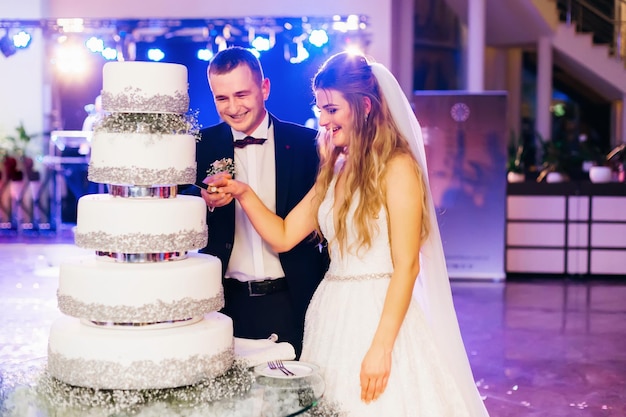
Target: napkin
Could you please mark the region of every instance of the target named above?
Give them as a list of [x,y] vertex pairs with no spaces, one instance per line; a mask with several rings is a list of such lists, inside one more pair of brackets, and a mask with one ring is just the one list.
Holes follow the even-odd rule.
[[247,339],[234,337],[234,345],[235,355],[237,359],[241,359],[247,362],[250,367],[256,366],[272,360],[291,360],[295,359],[295,351],[292,345],[287,342],[276,342],[275,336],[268,339]]

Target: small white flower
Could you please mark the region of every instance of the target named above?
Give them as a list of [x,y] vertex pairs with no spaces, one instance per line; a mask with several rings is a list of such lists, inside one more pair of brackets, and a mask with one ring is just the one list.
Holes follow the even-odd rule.
[[233,160],[230,158],[222,158],[224,159],[217,160],[212,163],[207,171],[207,176],[211,176],[221,172],[228,172],[234,179],[235,171],[235,166]]

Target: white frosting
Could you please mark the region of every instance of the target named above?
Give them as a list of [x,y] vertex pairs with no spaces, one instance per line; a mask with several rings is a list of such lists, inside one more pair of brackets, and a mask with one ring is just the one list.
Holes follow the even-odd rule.
[[100,251],[127,253],[154,253],[190,251],[203,248],[207,243],[206,204],[202,198],[194,196],[179,195],[175,198],[164,199],[154,198],[129,198],[115,197],[108,194],[92,194],[81,197],[78,202],[77,223],[75,234],[76,245],[80,247]]
[[[142,258],[128,255],[160,254],[150,259],[171,259],[206,246],[208,235],[206,220],[206,204],[202,198],[182,195],[171,198],[127,198],[105,194],[94,194],[79,198],[75,241],[77,246],[110,255],[69,261],[61,264],[58,295],[59,307],[65,315],[54,322],[50,332],[48,348],[48,369],[51,375],[69,384],[100,389],[139,389],[180,387],[219,376],[231,367],[234,356],[233,320],[217,311],[223,307],[222,270],[219,258],[190,252],[186,259],[155,262],[117,262],[112,259],[132,260]],[[97,130],[93,136],[89,174],[89,180],[107,184],[152,186],[185,184],[195,181],[195,137],[186,134],[111,133]],[[104,110],[113,113],[187,113],[189,104],[187,70],[183,65],[146,62],[111,62],[104,65],[102,99]],[[118,324],[101,326],[91,322]]]
[[123,62],[107,62],[103,68],[103,79],[102,98],[103,110],[110,112],[150,112],[173,113],[187,113],[189,103],[187,69],[183,64],[129,61]]
[[[192,135],[186,134],[152,134],[130,133],[108,133],[95,131],[91,143],[91,152],[89,168],[89,179],[94,182],[109,184],[142,184],[146,185],[163,184],[181,184],[195,181],[196,175],[196,167],[195,154],[196,138]],[[188,173],[186,180],[182,178],[184,173]],[[123,182],[118,180],[123,177]]]
[[[228,316],[215,312],[207,315],[201,320],[192,324],[168,328],[143,328],[121,329],[113,327],[99,327],[82,324],[79,319],[63,316],[53,322],[50,333],[48,349],[49,359],[48,368],[52,376],[72,385],[109,389],[167,388],[192,384],[204,378],[221,374],[233,364],[233,330],[232,321]],[[154,375],[160,368],[162,375]]]
[[221,263],[218,257],[190,252],[187,259],[167,262],[149,263],[123,263],[96,256],[69,260],[60,265],[58,296],[60,312],[79,318],[86,318],[93,321],[127,323],[136,322],[145,323],[170,320],[181,320],[201,315],[220,309],[223,305],[223,295],[221,279]]

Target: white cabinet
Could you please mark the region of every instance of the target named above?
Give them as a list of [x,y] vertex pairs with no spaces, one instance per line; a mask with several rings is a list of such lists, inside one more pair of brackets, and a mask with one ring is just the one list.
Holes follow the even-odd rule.
[[506,274],[612,275],[626,275],[626,184],[621,183],[599,184],[570,182],[558,184],[521,183],[508,185],[506,215]]

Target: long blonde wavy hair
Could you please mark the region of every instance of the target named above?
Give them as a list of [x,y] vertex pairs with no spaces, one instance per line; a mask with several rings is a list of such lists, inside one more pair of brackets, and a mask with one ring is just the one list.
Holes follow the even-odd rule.
[[[342,251],[365,248],[369,248],[376,230],[375,219],[385,202],[386,188],[383,180],[388,163],[394,157],[403,154],[410,155],[414,163],[415,172],[420,180],[422,197],[422,224],[421,235],[422,241],[428,237],[430,224],[424,178],[422,170],[412,153],[407,140],[403,137],[393,119],[367,59],[363,56],[343,52],[332,56],[321,67],[313,79],[313,91],[334,90],[340,93],[349,104],[352,112],[352,132],[347,149],[333,146],[330,132],[320,132],[318,139],[320,158],[320,168],[315,185],[318,208],[335,174],[335,169],[341,158],[345,158],[347,166],[344,198],[339,203],[338,216],[335,220],[336,230],[336,238]],[[349,226],[346,221],[352,198],[358,192],[359,199],[354,215],[354,226],[356,230],[357,240],[353,246],[347,247],[347,231]],[[368,97],[371,102],[371,110],[367,115],[364,97]]]

